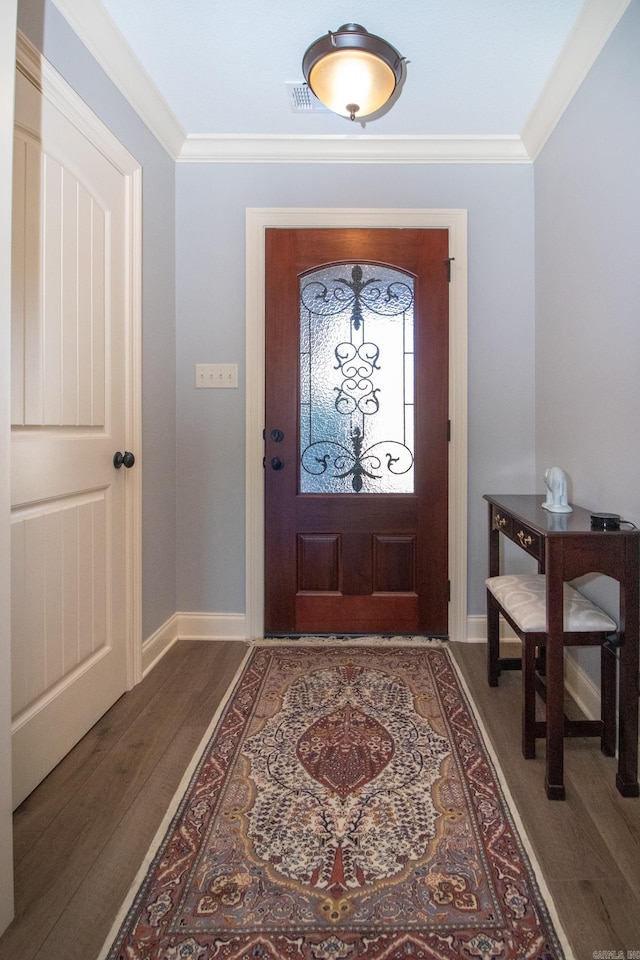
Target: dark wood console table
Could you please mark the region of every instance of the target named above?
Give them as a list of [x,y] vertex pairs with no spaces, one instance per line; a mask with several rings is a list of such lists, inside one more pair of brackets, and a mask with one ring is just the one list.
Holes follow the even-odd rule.
[[552,513],[542,508],[543,494],[531,495],[484,495],[489,505],[489,576],[500,575],[500,536],[504,535],[536,559],[539,572],[546,575],[547,632],[546,663],[547,710],[546,733],[546,795],[553,799],[564,799],[563,768],[563,701],[564,697],[563,604],[563,583],[592,572],[608,575],[620,583],[618,734],[618,765],[616,784],[622,796],[638,796],[638,717],[640,530],[628,528],[604,531],[591,529],[591,512],[573,504],[573,512],[566,514]]

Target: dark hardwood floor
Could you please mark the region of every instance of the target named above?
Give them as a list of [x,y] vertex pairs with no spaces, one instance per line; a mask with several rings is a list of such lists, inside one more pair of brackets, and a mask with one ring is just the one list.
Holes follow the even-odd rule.
[[243,643],[184,642],[178,642],[139,686],[123,696],[16,811],[14,825],[16,918],[0,940],[1,960],[95,960],[187,766],[247,650]]
[[[186,768],[246,651],[244,644],[179,641],[140,685],[124,696],[15,812],[16,919],[0,940],[0,960],[95,960]],[[615,789],[615,760],[602,757],[595,739],[566,742],[566,802],[547,802],[544,791],[544,745],[540,742],[537,760],[523,761],[520,749],[520,673],[504,673],[498,688],[488,689],[485,678],[485,647],[480,644],[450,644],[499,759],[509,787],[572,946],[577,960],[592,960],[600,951],[619,952],[624,960],[640,957],[640,799],[622,799]]]
[[521,672],[503,672],[498,688],[489,688],[486,681],[486,648],[484,644],[451,644],[457,661],[468,684],[477,712],[493,745],[508,786],[577,960],[593,960],[599,954],[617,956],[624,960],[640,957],[640,798],[622,798],[615,787],[616,759],[603,756],[596,738],[565,739],[565,781],[567,798],[564,802],[548,801],[544,790],[545,743],[538,740],[535,760],[524,760],[521,750]]

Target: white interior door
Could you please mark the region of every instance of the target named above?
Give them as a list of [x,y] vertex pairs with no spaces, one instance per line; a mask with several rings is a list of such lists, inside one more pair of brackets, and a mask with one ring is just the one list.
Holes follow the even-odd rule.
[[131,469],[114,469],[114,452],[130,449],[136,431],[132,416],[136,386],[134,325],[140,320],[132,306],[133,272],[131,175],[124,171],[120,144],[116,164],[105,150],[106,136],[100,145],[18,70],[16,78],[12,298],[12,712],[14,803],[19,803],[137,678],[130,654],[135,633],[132,571],[139,463]]

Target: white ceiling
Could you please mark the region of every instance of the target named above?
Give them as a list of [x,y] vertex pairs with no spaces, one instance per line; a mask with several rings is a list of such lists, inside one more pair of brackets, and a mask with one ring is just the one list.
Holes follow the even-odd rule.
[[[145,96],[152,129],[152,114],[164,110],[182,136],[196,141],[241,138],[428,138],[447,140],[462,138],[520,142],[547,100],[547,127],[566,105],[630,0],[323,0],[322,4],[283,0],[53,0],[132,102]],[[316,38],[346,22],[357,22],[392,43],[408,61],[405,84],[388,113],[366,123],[354,123],[329,113],[293,113],[284,83],[302,80],[301,62],[304,51]],[[528,147],[512,158],[529,159],[532,150]]]

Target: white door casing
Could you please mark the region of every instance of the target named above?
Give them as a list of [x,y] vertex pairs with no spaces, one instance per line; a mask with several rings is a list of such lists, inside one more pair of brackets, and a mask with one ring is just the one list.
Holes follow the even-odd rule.
[[449,307],[449,414],[452,424],[449,461],[449,574],[451,589],[449,617],[449,635],[452,640],[467,640],[467,279],[467,211],[463,209],[398,209],[248,208],[246,212],[246,502],[246,637],[262,638],[264,630],[264,444],[262,432],[264,427],[265,233],[266,228],[402,228],[445,229],[449,230],[449,254],[452,259]]
[[[14,803],[18,804],[141,674],[140,587],[140,167],[26,39],[19,37],[16,83],[12,297],[12,456],[12,730]],[[114,469],[113,453],[127,449],[139,458],[132,469]]]

